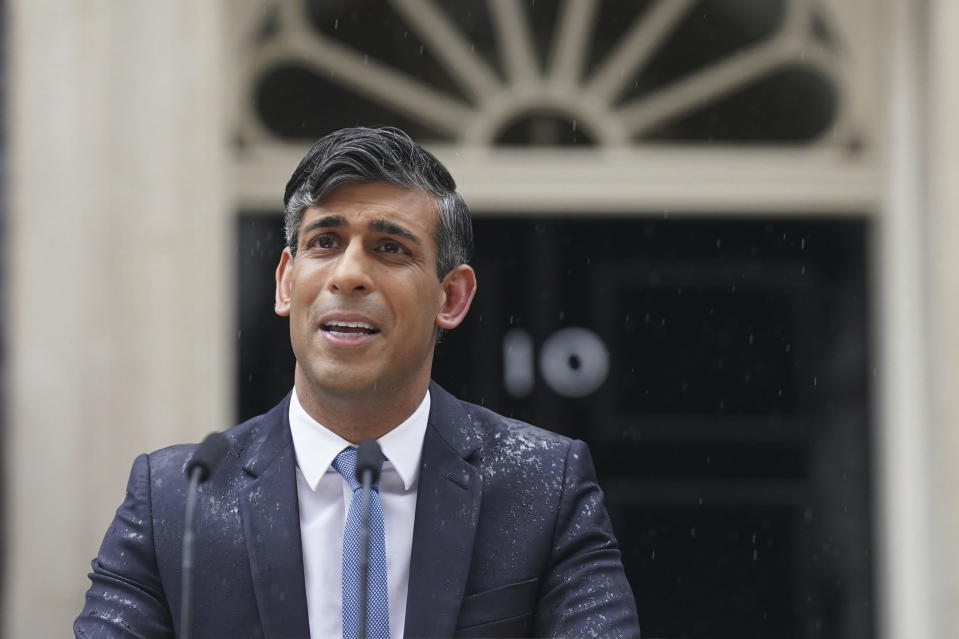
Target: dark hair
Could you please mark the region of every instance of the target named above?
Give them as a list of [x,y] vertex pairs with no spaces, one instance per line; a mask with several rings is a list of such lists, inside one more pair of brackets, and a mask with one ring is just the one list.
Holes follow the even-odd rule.
[[297,247],[299,226],[305,209],[319,203],[333,188],[346,183],[384,182],[429,193],[434,196],[440,218],[433,235],[438,249],[437,274],[440,280],[455,267],[468,261],[472,252],[473,236],[470,212],[463,198],[457,193],[454,179],[437,158],[414,142],[405,132],[393,127],[372,128],[357,127],[341,129],[323,136],[310,149],[294,171],[286,186],[284,197],[286,243],[295,258]]

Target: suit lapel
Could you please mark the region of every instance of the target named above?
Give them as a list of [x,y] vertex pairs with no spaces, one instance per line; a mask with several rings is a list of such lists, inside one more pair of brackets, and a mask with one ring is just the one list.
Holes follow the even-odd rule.
[[452,636],[466,586],[482,495],[482,477],[475,467],[465,459],[482,444],[461,403],[433,382],[431,386],[431,409],[424,444],[418,484],[418,492],[410,567],[405,635],[406,639]]
[[257,603],[264,634],[267,639],[305,639],[309,637],[309,625],[306,598],[295,474],[295,461],[288,421],[289,394],[286,399],[264,416],[258,432],[250,446],[250,457],[243,470],[254,479],[240,491],[240,506]]

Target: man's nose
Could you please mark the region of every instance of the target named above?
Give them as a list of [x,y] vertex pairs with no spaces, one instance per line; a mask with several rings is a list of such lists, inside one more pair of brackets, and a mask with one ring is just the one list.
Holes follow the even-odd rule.
[[374,286],[370,276],[368,258],[360,241],[354,241],[349,244],[337,260],[328,285],[332,291],[341,294],[370,292]]

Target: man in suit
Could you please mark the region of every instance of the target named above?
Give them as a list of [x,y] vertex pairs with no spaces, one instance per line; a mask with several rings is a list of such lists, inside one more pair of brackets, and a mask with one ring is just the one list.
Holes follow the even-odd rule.
[[[290,318],[291,341],[296,360],[294,389],[271,411],[226,431],[230,452],[200,492],[197,511],[193,635],[202,638],[314,639],[339,636],[354,639],[356,631],[354,512],[353,444],[368,437],[380,441],[386,460],[372,499],[369,637],[379,639],[406,637],[639,637],[636,611],[586,445],[457,400],[429,379],[434,348],[441,332],[455,328],[465,317],[476,289],[475,273],[467,263],[472,241],[470,214],[446,168],[399,130],[355,128],[334,132],[315,143],[294,172],[284,194],[287,243],[277,268],[275,311]],[[76,637],[173,637],[180,632],[180,567],[186,482],[183,470],[195,447],[183,445],[140,456],[134,463],[126,496],[95,560],[85,607],[75,624]]]

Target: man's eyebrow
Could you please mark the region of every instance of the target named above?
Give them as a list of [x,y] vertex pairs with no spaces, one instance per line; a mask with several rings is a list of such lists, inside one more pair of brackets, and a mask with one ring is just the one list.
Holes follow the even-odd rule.
[[304,236],[313,231],[318,229],[331,228],[340,228],[348,226],[347,220],[343,216],[337,215],[327,215],[316,219],[309,223],[301,232],[301,236]]
[[384,219],[375,219],[369,223],[369,228],[374,231],[388,234],[403,238],[413,242],[418,245],[422,245],[423,241],[416,235],[404,227],[392,221]]

